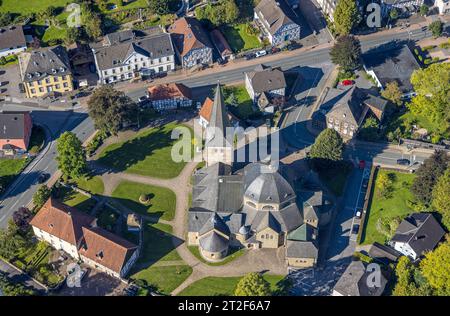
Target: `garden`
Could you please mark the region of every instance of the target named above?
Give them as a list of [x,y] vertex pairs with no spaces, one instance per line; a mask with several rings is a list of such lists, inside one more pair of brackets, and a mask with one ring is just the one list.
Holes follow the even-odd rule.
[[414,212],[414,197],[410,190],[412,184],[415,177],[415,174],[397,172],[389,170],[380,169],[376,172],[374,185],[370,194],[369,206],[367,212],[366,225],[361,237],[361,244],[370,244],[377,242],[384,244],[394,233],[401,219]]
[[[174,162],[171,155],[172,146],[177,143],[177,140],[171,138],[172,131],[179,126],[184,126],[174,123],[170,123],[163,126],[151,128],[141,132],[130,139],[126,141],[113,144],[107,147],[100,153],[98,161],[99,163],[112,168],[118,171],[165,179],[177,177],[187,163],[185,162]],[[193,131],[190,128],[192,136]],[[191,149],[191,156],[193,154]]]
[[0,193],[2,193],[15,178],[19,174],[20,174],[25,167],[28,163],[29,159],[25,158],[10,159],[0,158]]
[[240,119],[243,120],[251,118],[254,116],[259,114],[259,112],[253,109],[253,103],[244,85],[239,85],[235,86],[228,86],[223,89],[223,93],[225,102],[229,109],[231,113]]
[[221,27],[221,30],[234,53],[237,53],[262,47],[262,45],[258,38],[259,30],[255,28],[252,24],[248,22],[249,23],[242,23],[229,26],[230,25],[225,25]]

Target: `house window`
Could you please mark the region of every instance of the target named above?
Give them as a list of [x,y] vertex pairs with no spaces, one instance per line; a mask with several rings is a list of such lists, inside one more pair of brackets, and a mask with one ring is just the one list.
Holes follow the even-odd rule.
[[59,78],[57,77],[53,77],[54,82],[58,82]]
[[67,78],[67,76],[65,74],[63,77],[62,75],[62,80],[66,80]]
[[39,92],[42,92],[40,93],[44,92],[44,88],[42,87],[40,87],[39,90]]
[[36,90],[35,89],[31,89],[31,94],[35,94]]
[[56,84],[55,87],[56,89],[60,89],[60,84]]
[[66,82],[63,83],[64,88],[67,88],[68,87],[68,83]]

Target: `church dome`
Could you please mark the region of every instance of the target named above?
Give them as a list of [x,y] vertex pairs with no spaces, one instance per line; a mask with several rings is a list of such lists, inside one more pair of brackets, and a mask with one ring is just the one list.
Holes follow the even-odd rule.
[[255,203],[260,203],[275,204],[279,205],[293,198],[295,194],[290,184],[277,172],[270,173],[262,173],[255,178],[248,186],[245,192],[245,197]]

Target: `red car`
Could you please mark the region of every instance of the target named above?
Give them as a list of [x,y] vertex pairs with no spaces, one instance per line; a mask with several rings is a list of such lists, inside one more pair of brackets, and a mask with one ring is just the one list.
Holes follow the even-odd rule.
[[347,86],[353,85],[354,81],[353,83],[353,80],[343,80],[342,83],[342,85]]

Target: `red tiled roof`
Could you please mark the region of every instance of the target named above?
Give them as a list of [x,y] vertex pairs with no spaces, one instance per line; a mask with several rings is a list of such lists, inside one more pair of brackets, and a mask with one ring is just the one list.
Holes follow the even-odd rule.
[[213,106],[214,105],[214,101],[208,97],[207,97],[202,106],[201,111],[200,109],[199,115],[209,122],[210,120],[211,115]]
[[185,55],[189,52],[194,49],[207,47],[211,47],[209,39],[206,33],[197,19],[189,17],[185,17],[177,20],[168,28],[169,33],[171,33],[175,44],[176,45],[181,56]]
[[155,86],[149,87],[148,90],[151,101],[162,100],[180,98],[186,98],[192,100],[191,92],[189,88],[182,84],[176,83],[170,83],[166,84],[162,84]]

